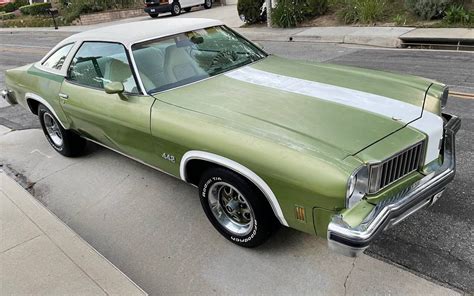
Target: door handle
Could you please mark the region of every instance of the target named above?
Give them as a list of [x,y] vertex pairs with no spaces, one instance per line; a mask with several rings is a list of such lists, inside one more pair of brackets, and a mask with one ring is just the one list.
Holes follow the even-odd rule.
[[68,95],[63,93],[59,93],[59,97],[62,99],[66,100],[70,97]]

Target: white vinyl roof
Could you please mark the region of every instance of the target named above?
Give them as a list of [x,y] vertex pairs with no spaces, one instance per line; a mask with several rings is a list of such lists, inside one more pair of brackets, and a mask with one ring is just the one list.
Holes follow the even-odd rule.
[[79,41],[97,41],[116,42],[123,43],[126,47],[130,47],[133,44],[141,41],[159,38],[208,27],[223,25],[223,23],[217,20],[197,18],[168,18],[156,20],[152,19],[145,21],[126,23],[104,27],[83,32],[73,35],[64,40],[59,44],[64,44]]

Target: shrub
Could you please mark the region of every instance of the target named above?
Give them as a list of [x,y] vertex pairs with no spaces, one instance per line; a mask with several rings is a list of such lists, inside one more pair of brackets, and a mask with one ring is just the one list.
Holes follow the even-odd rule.
[[406,25],[407,20],[406,16],[399,14],[398,14],[393,17],[393,21],[395,22],[397,26],[402,26]]
[[8,3],[2,7],[0,9],[5,12],[8,13],[15,11],[17,9],[14,3],[12,2],[10,2]]
[[428,20],[442,16],[445,10],[452,1],[453,0],[405,0],[405,5],[408,10],[423,19]]
[[35,3],[35,4],[23,6],[21,7],[20,8],[21,13],[25,15],[38,15],[45,14],[47,10],[47,9],[51,8],[51,4],[49,3]]
[[12,12],[8,13],[1,13],[0,15],[0,19],[2,20],[6,20],[15,18],[17,16]]
[[70,1],[68,5],[63,5],[62,13],[65,15],[65,19],[66,23],[70,23],[76,19],[82,14],[98,12],[108,9],[136,8],[143,8],[143,0],[76,0],[74,1]]
[[345,0],[344,4],[338,13],[338,16],[341,21],[346,24],[356,23],[359,19],[357,11],[357,6],[356,1],[352,0]]
[[101,1],[96,1],[78,0],[80,1],[75,1],[68,5],[66,9],[65,10],[65,21],[66,23],[70,23],[76,19],[82,14],[84,14],[102,11],[106,9],[106,6],[102,5],[102,3],[98,3]]
[[283,28],[294,27],[305,19],[305,8],[303,2],[305,1],[297,0],[279,0],[276,6],[272,12],[272,23],[278,26]]
[[383,17],[385,5],[385,1],[383,0],[359,0],[358,3],[358,7],[359,21],[362,23],[374,23],[374,22],[379,20]]
[[373,23],[379,20],[384,16],[385,8],[385,0],[346,0],[345,4],[339,13],[339,16],[342,21],[347,24],[354,23]]
[[23,6],[28,5],[29,3],[29,1],[27,0],[15,0],[17,1],[13,2],[14,5],[16,10]]
[[290,27],[294,27],[306,19],[319,15],[324,14],[327,10],[328,4],[328,0],[279,0],[275,8],[272,13],[272,22],[278,26],[285,28]]
[[443,21],[449,24],[453,24],[470,25],[474,24],[474,13],[469,13],[471,12],[466,11],[462,5],[451,5],[445,12],[445,17],[444,15]]
[[265,2],[265,0],[238,0],[237,8],[240,18],[248,24],[252,24],[264,21],[261,16],[262,12],[262,7]]
[[27,5],[29,4],[28,0],[18,0],[14,2],[10,2],[5,5],[0,7],[0,12],[2,12],[2,11],[7,13],[16,11],[17,10],[22,6]]
[[306,1],[307,9],[306,13],[308,17],[313,17],[315,16],[322,15],[327,12],[329,4],[329,0],[308,0]]

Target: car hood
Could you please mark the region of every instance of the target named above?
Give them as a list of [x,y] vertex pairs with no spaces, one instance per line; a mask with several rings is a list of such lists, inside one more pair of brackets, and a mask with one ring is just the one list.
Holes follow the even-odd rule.
[[239,129],[287,146],[294,149],[324,153],[342,159],[349,155],[353,155],[381,139],[402,128],[411,122],[421,117],[425,93],[432,81],[412,76],[404,76],[364,69],[325,64],[301,62],[270,56],[264,60],[212,78],[179,88],[153,95],[158,99],[173,105],[214,118],[217,124]]

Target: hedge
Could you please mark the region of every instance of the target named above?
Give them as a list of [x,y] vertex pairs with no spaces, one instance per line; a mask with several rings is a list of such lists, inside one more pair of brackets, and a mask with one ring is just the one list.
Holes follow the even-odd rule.
[[29,18],[18,18],[6,20],[0,22],[0,27],[50,27],[54,26],[52,18],[48,17],[31,17]]
[[35,4],[23,6],[21,7],[20,8],[21,13],[25,15],[41,15],[46,13],[47,9],[51,8],[51,3],[35,3]]
[[0,10],[5,12],[8,13],[15,11],[17,8],[15,6],[14,2],[10,2],[5,5],[1,7],[0,6]]
[[449,5],[454,1],[450,0],[405,0],[405,6],[408,10],[425,20],[429,20],[443,16],[444,12]]
[[7,20],[15,18],[17,16],[12,12],[10,13],[0,13],[0,19],[3,20]]

